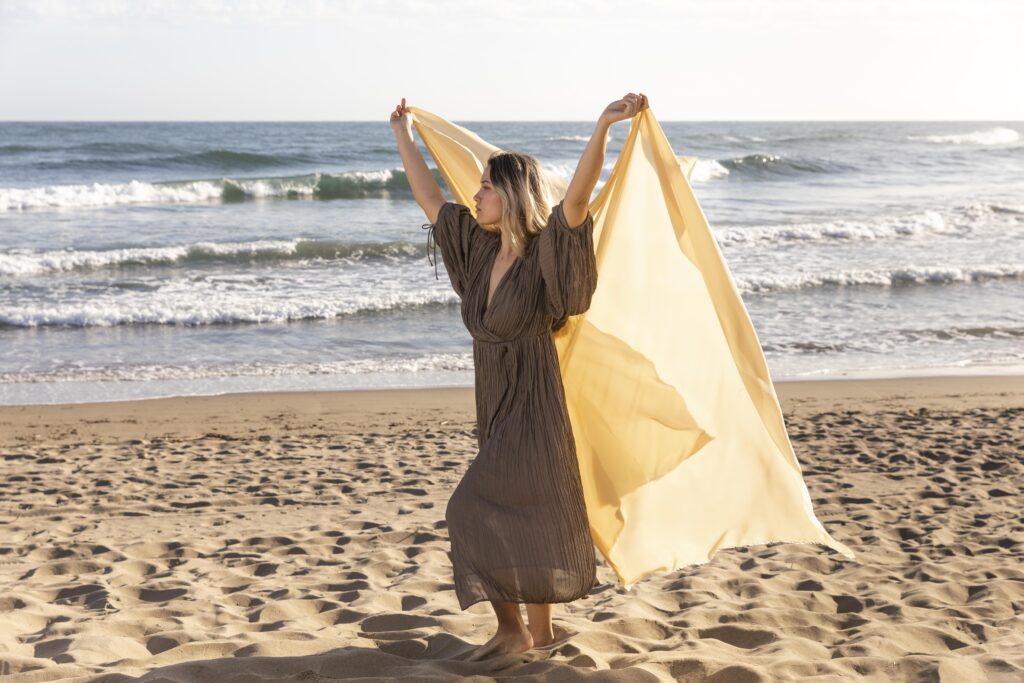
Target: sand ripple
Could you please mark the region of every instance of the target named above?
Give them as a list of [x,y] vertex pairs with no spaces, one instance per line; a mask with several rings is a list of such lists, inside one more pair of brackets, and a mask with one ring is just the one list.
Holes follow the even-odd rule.
[[471,675],[569,680],[600,672],[603,680],[771,681],[782,680],[1024,680],[1024,575],[1021,510],[1024,408],[809,410],[786,418],[819,517],[834,536],[858,551],[857,563],[819,546],[781,545],[722,551],[708,564],[654,577],[625,592],[601,561],[598,586],[588,598],[556,608],[556,622],[574,633],[557,647],[475,664],[457,659],[489,636],[493,618],[485,602],[461,613],[453,592],[443,507],[476,447],[470,420],[428,427],[411,419],[381,431],[268,428],[259,435],[209,433],[198,438],[159,438],[14,444],[0,450],[0,675],[0,680],[311,681],[342,678],[457,679]]

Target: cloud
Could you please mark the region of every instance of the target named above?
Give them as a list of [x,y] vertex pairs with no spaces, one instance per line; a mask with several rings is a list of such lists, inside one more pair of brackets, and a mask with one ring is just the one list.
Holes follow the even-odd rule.
[[138,19],[177,23],[235,21],[301,23],[322,20],[348,20],[366,18],[394,19],[405,17],[424,17],[443,19],[492,17],[497,18],[517,17],[536,21],[556,16],[585,18],[595,16],[614,17],[618,13],[649,11],[692,15],[725,0],[692,0],[686,4],[673,0],[564,0],[553,3],[549,0],[521,0],[483,4],[476,0],[0,0],[0,20],[57,21]]
[[146,19],[176,22],[201,21],[232,21],[242,19],[269,21],[304,21],[324,19],[350,19],[365,16],[381,16],[408,13],[422,13],[433,14],[446,9],[454,11],[466,10],[471,4],[460,0],[393,0],[389,2],[375,2],[371,0],[0,0],[0,19],[20,20]]

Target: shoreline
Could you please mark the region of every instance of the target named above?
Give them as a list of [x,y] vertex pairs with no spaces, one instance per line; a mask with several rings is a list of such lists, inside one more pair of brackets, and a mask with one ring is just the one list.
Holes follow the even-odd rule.
[[[380,375],[375,385],[360,384],[363,378],[350,384],[352,376],[316,375],[227,376],[218,378],[217,382],[160,378],[137,380],[60,380],[52,382],[32,382],[0,384],[0,407],[75,405],[94,403],[112,403],[175,398],[190,398],[263,393],[319,393],[448,389],[471,389],[474,385],[472,373],[446,371],[418,377],[418,382],[401,381],[401,376]],[[773,384],[862,380],[904,380],[926,378],[977,377],[1005,377],[1024,376],[1024,364],[1009,364],[967,366],[944,366],[896,369],[874,368],[863,370],[840,370],[807,375],[772,375]],[[70,386],[71,397],[58,395],[54,401],[48,394],[63,394]],[[115,398],[96,398],[112,393]]]
[[[266,431],[315,431],[334,433],[370,427],[385,428],[399,424],[410,425],[427,420],[469,422],[476,420],[473,387],[411,388],[359,389],[328,391],[270,391],[120,400],[103,402],[11,405],[0,406],[0,445],[75,439],[138,439],[158,437],[197,437],[213,431],[234,436]],[[774,382],[784,416],[816,410],[836,410],[843,401],[860,411],[875,404],[941,408],[962,408],[967,401],[974,406],[1024,405],[1024,375],[975,375],[863,379],[821,379]]]

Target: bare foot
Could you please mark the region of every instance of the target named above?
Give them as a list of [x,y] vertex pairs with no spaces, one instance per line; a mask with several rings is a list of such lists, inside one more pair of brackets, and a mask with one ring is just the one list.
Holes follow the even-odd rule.
[[533,640],[529,631],[524,626],[520,631],[508,632],[499,630],[490,640],[476,648],[464,661],[478,661],[493,656],[525,652],[533,647]]

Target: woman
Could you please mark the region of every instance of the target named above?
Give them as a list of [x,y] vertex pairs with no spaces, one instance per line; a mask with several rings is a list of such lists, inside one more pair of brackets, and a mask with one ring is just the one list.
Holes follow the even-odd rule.
[[[562,328],[568,317],[588,310],[597,279],[589,199],[601,173],[609,125],[633,116],[648,106],[645,95],[630,93],[605,108],[584,151],[563,199],[552,207],[551,190],[536,159],[518,152],[500,151],[491,155],[481,177],[479,191],[474,195],[475,217],[468,207],[445,200],[414,141],[404,98],[390,117],[412,194],[427,216],[454,290],[461,298],[461,316],[473,338],[478,452],[450,499],[446,512],[457,596],[462,610],[482,600],[489,600],[498,619],[497,633],[468,657],[472,660],[549,645],[554,639],[550,607],[585,596],[595,584],[595,554],[590,535],[575,448],[552,332]],[[529,623],[524,623],[519,604],[525,603]]]

